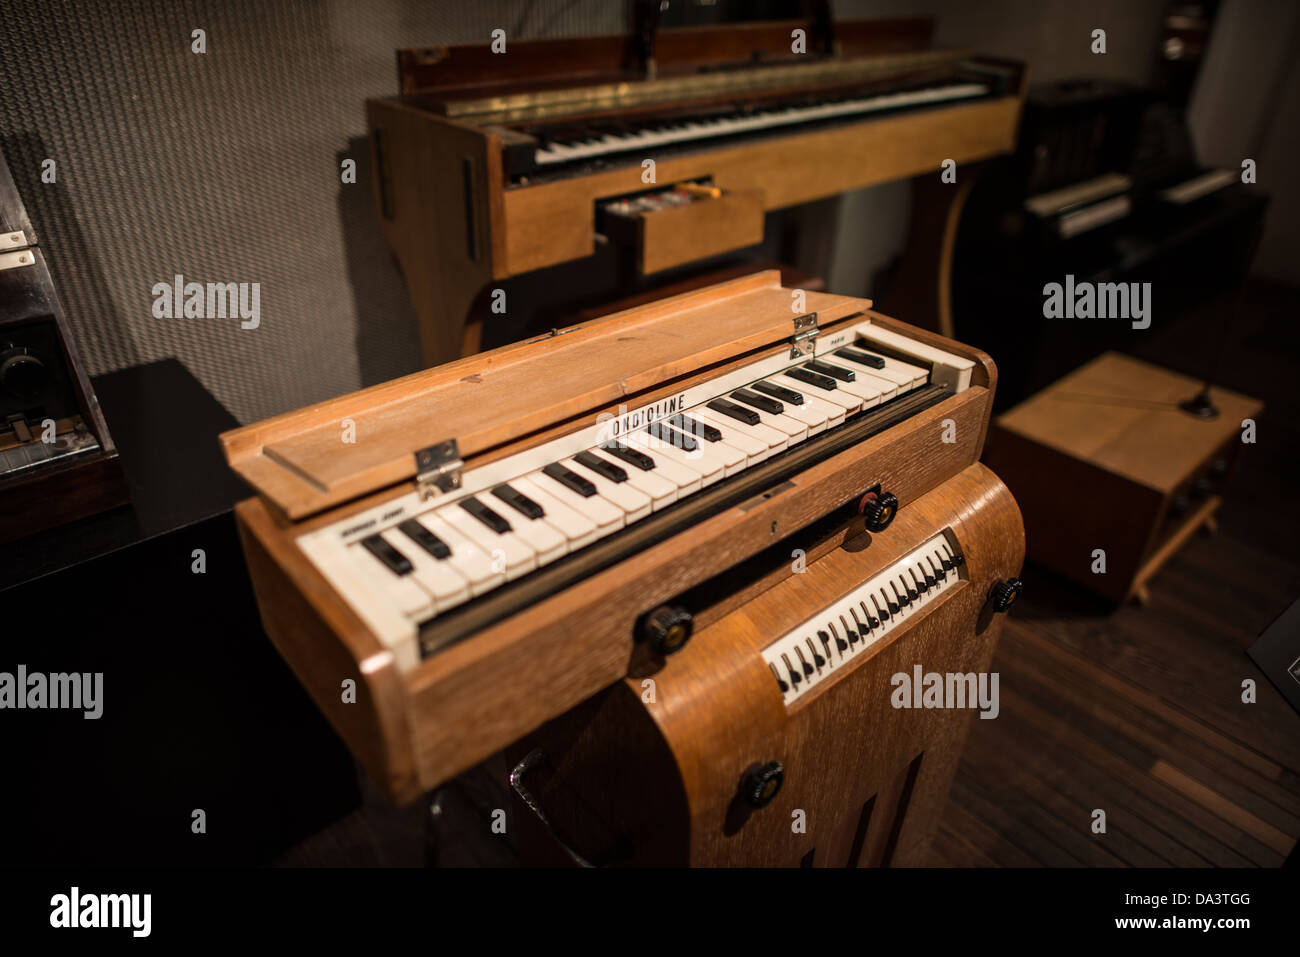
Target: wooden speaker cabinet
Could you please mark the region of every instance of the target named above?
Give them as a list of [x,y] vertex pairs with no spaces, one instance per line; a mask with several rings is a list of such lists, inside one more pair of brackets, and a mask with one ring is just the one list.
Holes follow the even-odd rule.
[[[511,752],[521,855],[531,863],[657,866],[860,866],[920,864],[931,841],[973,717],[973,707],[897,707],[904,698],[902,675],[987,675],[1001,622],[994,610],[1015,600],[1002,584],[1019,570],[1025,541],[1019,511],[1007,488],[986,468],[976,463],[908,505],[882,533],[866,532],[860,517],[821,541],[806,542],[806,568],[796,575],[744,565],[695,589],[695,605],[707,596],[726,613],[698,632],[678,654],[634,670],[627,678],[524,739]],[[867,610],[841,619],[835,611],[939,540],[962,562],[914,606],[894,615],[893,628],[836,674],[819,675],[847,632],[867,621]],[[796,673],[806,663],[816,684],[793,699],[783,659],[768,652],[786,634],[794,636]],[[797,562],[788,546],[768,564]],[[873,613],[885,605],[868,597]]]

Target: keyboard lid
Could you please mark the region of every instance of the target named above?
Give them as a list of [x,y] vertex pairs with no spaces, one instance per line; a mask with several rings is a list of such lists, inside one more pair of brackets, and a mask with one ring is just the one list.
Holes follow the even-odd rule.
[[[791,291],[780,286],[779,270],[768,270],[562,329],[555,334],[498,348],[228,432],[219,437],[230,466],[290,519],[299,519],[416,477],[416,452],[455,438],[462,458],[469,466],[527,446],[530,436],[538,440],[593,424],[595,414],[625,404],[631,409],[658,389],[721,364],[789,340],[794,333]],[[817,312],[821,330],[868,310],[871,301],[808,291],[802,313]]]

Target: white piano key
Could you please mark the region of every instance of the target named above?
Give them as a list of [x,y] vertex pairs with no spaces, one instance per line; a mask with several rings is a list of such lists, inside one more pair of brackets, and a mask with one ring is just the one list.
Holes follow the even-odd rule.
[[595,521],[599,532],[602,537],[625,526],[625,513],[621,508],[606,500],[598,493],[592,496],[583,496],[573,491],[558,481],[539,470],[528,475],[530,483],[548,492],[552,496]]
[[788,433],[760,423],[753,425],[744,423],[704,406],[698,406],[687,413],[713,425],[723,431],[724,441],[730,440],[739,444],[741,439],[766,446],[767,454],[761,454],[745,449],[752,464],[769,456],[785,450],[790,445]]
[[[841,356],[832,355],[826,357],[826,361],[830,361],[852,369],[860,375],[864,372],[891,383],[901,391],[905,391],[925,385],[929,374],[927,369],[899,361],[886,356],[880,356],[884,363],[883,367],[878,369],[860,364]],[[870,348],[863,349],[876,355]]]
[[434,610],[433,597],[410,575],[397,575],[359,543],[347,547],[357,574],[369,589],[381,595],[406,617],[417,622],[432,615]]
[[658,510],[677,501],[678,495],[678,487],[676,483],[656,474],[655,470],[645,471],[612,455],[599,447],[591,451],[600,458],[624,469],[628,475],[628,484],[646,494],[651,500],[653,510]]
[[463,535],[432,512],[419,515],[416,519],[438,537],[451,549],[452,555],[446,561],[452,563],[452,568],[468,582],[470,595],[476,596],[505,583],[504,571],[494,569],[490,554],[482,549],[472,540]]
[[[724,443],[737,449],[745,455],[747,467],[762,461],[772,453],[767,437],[760,437],[746,433],[740,429],[730,429],[731,424],[740,424],[728,418],[711,413],[706,407],[701,406],[690,410],[685,414],[703,423],[716,427],[722,434]],[[777,436],[782,441],[785,436]]]
[[467,578],[459,573],[452,564],[453,558],[439,560],[435,558],[397,528],[391,528],[381,533],[382,537],[410,561],[413,567],[411,577],[433,597],[434,612],[440,614],[471,597],[471,590]]
[[627,445],[650,456],[655,462],[654,474],[673,482],[677,485],[679,498],[700,491],[703,486],[702,475],[698,470],[684,465],[670,456],[662,454],[658,448],[652,449],[648,447],[649,436],[634,431],[627,436]]
[[602,534],[595,521],[552,496],[544,489],[531,482],[526,476],[511,480],[510,485],[536,502],[542,507],[546,514],[543,520],[567,538],[569,551],[575,551],[599,539]]
[[536,555],[536,563],[539,567],[563,557],[569,550],[569,544],[565,535],[553,526],[546,523],[544,519],[533,519],[519,512],[493,496],[491,500],[492,507],[510,521],[513,531]]
[[474,542],[491,557],[494,569],[504,572],[507,582],[536,569],[536,553],[512,532],[498,534],[455,503],[433,513]]
[[900,393],[898,383],[876,376],[873,371],[860,366],[851,366],[855,374],[855,379],[851,382],[837,381],[839,390],[860,397],[865,409],[896,397]]
[[747,453],[736,445],[728,442],[723,439],[712,442],[698,435],[685,426],[670,424],[670,427],[684,433],[694,440],[709,457],[722,463],[724,470],[724,477],[728,477],[745,469],[749,463]]
[[[560,463],[590,481],[596,486],[598,494],[604,499],[613,503],[625,512],[625,524],[630,524],[650,515],[652,510],[651,498],[626,482],[615,482],[584,466],[572,459],[563,459]],[[627,472],[627,466],[620,466]]]
[[805,398],[804,402],[797,403],[781,400],[784,410],[784,415],[805,425],[809,437],[827,430],[831,423],[831,414],[827,410],[832,409],[837,424],[843,421],[845,413],[843,408],[811,399]]
[[804,440],[808,437],[808,429],[807,425],[785,414],[775,414],[769,413],[729,398],[728,399],[759,415],[761,424],[781,432],[787,436],[788,443],[792,445]]
[[699,476],[703,488],[720,481],[724,477],[725,467],[720,460],[710,457],[700,448],[692,452],[687,452],[669,442],[661,441],[642,431],[636,431],[627,436],[628,445],[639,447],[658,462],[672,463],[686,468]]
[[811,396],[821,401],[841,406],[846,414],[877,403],[878,399],[871,402],[865,402],[861,395],[847,393],[840,389],[824,390],[782,374],[777,374],[765,380],[777,385],[793,389],[806,396]]
[[312,563],[335,587],[342,598],[393,656],[400,670],[405,671],[417,665],[420,659],[417,638],[417,623],[404,615],[388,600],[382,590],[370,588],[366,580],[358,575],[350,547],[334,536],[307,537],[299,540],[300,547]]

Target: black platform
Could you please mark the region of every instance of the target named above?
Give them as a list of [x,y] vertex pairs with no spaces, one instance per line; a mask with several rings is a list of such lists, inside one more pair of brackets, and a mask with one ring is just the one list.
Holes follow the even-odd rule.
[[[248,491],[224,464],[216,435],[238,424],[178,361],[166,360],[100,376],[93,383],[120,451],[134,504],[0,547],[0,672],[103,672],[103,717],[87,721],[80,712],[0,709],[0,740],[8,771],[0,796],[0,814],[10,825],[0,857],[8,864],[225,864],[265,862],[357,806],[360,800],[354,764],[341,743],[276,653],[261,627],[230,510]],[[205,811],[206,834],[193,833],[194,810]],[[200,549],[205,571],[194,571]]]

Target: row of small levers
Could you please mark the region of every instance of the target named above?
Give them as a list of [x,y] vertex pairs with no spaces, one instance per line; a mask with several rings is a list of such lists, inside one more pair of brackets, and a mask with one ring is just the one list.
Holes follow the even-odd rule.
[[828,357],[802,363],[606,444],[579,453],[479,493],[440,506],[348,546],[354,569],[369,591],[385,595],[410,621],[422,622],[620,530],[693,493],[812,436],[843,424],[845,416],[922,387],[928,380],[928,369],[847,346]]
[[762,653],[788,705],[833,675],[890,631],[905,623],[960,578],[964,559],[951,548],[945,536],[939,535],[912,551],[908,556],[868,581],[806,623],[769,645]]

